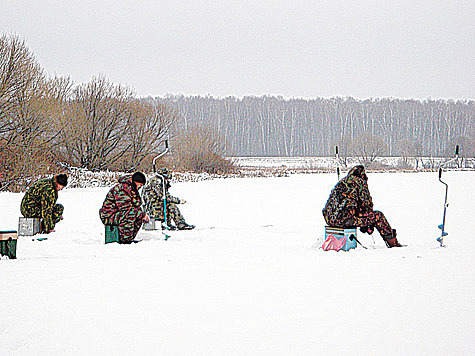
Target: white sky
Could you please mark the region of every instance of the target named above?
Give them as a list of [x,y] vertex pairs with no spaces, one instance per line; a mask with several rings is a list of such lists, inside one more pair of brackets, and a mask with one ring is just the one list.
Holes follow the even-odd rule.
[[226,96],[260,95],[265,94],[312,98],[333,96],[427,98],[475,98],[475,74],[473,61],[475,44],[475,1],[397,0],[262,1],[256,0],[186,1],[182,0],[158,1],[95,0],[91,1],[2,0],[0,11],[0,33],[17,35],[24,39],[47,72],[53,75],[68,75],[77,83],[85,83],[98,74],[104,74],[112,83],[129,85],[140,96],[173,94]]

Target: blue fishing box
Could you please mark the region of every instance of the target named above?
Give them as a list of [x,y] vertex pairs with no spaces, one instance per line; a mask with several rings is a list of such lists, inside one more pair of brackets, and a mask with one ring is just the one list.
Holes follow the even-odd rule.
[[341,250],[347,251],[357,247],[357,243],[356,239],[357,233],[357,228],[345,228],[325,226],[325,241],[331,233],[334,236],[339,240],[346,237],[346,242]]

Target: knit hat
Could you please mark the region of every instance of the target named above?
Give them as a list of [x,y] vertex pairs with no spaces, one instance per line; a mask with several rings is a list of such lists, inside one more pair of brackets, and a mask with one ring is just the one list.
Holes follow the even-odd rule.
[[67,186],[68,182],[68,178],[66,174],[60,174],[55,177],[56,183],[64,187]]
[[146,179],[145,175],[141,172],[135,172],[132,176],[132,181],[135,182],[139,183],[144,184],[146,183]]
[[160,175],[161,175],[166,179],[171,179],[172,177],[170,173],[169,172],[167,167],[161,167],[158,171],[157,173]]

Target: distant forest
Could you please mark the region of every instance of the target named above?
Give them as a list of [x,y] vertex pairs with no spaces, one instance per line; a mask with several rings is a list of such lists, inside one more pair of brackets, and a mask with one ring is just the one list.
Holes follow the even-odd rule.
[[278,96],[257,96],[215,98],[210,96],[170,96],[158,97],[154,99],[175,110],[179,119],[176,129],[188,129],[205,125],[215,130],[222,136],[227,154],[235,156],[325,156],[334,154],[334,146],[339,145],[341,153],[347,155],[362,155],[367,146],[377,147],[377,155],[400,156],[452,156],[455,145],[460,145],[462,155],[466,157],[475,157],[475,100],[422,100],[386,98],[375,98],[360,100],[349,97],[302,99],[294,98],[288,99]]

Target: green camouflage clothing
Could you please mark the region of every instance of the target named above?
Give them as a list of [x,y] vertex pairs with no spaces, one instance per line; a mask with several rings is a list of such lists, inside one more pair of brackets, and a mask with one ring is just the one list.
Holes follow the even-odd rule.
[[[142,193],[146,210],[152,218],[163,221],[165,220],[164,212],[163,191],[164,190],[162,178],[158,175],[149,179],[143,189]],[[171,221],[175,222],[176,226],[182,226],[186,224],[185,220],[177,206],[181,202],[180,199],[169,194],[168,189],[171,186],[165,174],[165,180],[166,202],[167,211],[166,209],[167,219],[166,224],[171,227]]]
[[54,177],[42,180],[41,180],[33,184],[28,190],[22,200],[20,209],[23,216],[27,218],[41,218],[41,232],[49,232],[54,229],[55,224],[60,221],[64,210],[63,204],[55,204],[58,198],[58,194]]
[[326,222],[329,226],[344,227],[359,227],[374,226],[380,233],[383,238],[392,237],[393,232],[387,220],[382,212],[374,211],[372,199],[368,187],[366,175],[362,166],[356,166],[350,170],[347,176],[340,180],[333,189],[327,202],[322,212]]
[[103,224],[118,226],[119,234],[119,242],[124,243],[130,243],[136,236],[142,224],[145,214],[141,208],[142,202],[138,191],[132,179],[132,174],[119,178],[117,185],[110,189],[103,203],[102,207],[99,211],[100,218]]

